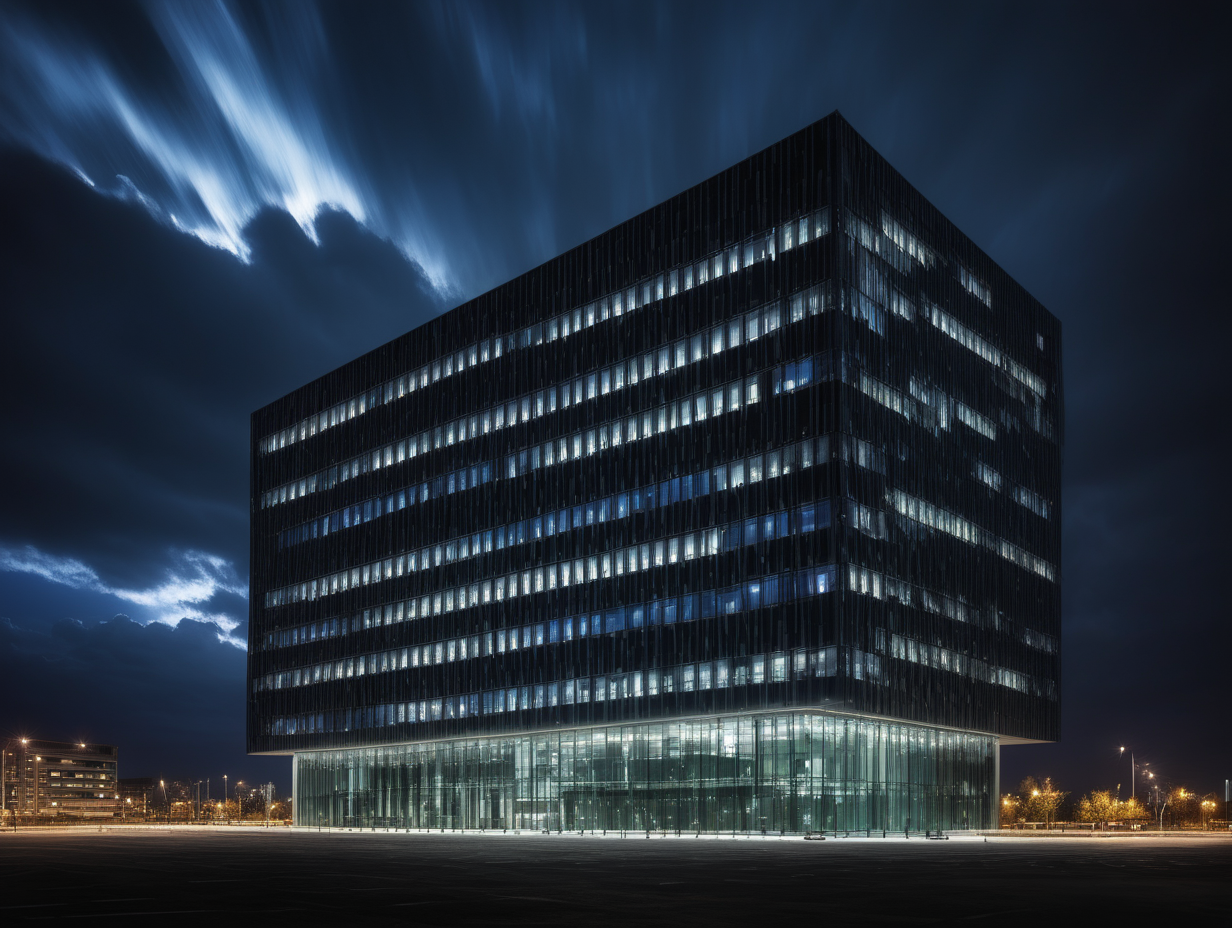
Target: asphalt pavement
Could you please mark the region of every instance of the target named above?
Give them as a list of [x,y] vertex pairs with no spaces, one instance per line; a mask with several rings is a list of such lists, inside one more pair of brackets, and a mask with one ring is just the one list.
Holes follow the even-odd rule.
[[333,924],[618,926],[729,926],[974,922],[1019,925],[1089,918],[1098,924],[1226,923],[1232,908],[1232,839],[1202,837],[956,837],[947,841],[894,838],[727,838],[561,835],[394,834],[215,828],[194,830],[95,830],[0,835],[0,920],[8,922],[93,919],[176,924],[281,924]]

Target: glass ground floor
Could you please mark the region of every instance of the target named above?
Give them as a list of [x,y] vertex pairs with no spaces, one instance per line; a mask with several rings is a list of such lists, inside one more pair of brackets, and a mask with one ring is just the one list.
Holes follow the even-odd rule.
[[703,832],[776,832],[995,828],[997,739],[993,736],[810,712],[780,713],[692,719],[295,754],[294,761],[294,810],[297,825],[454,829],[615,830]]

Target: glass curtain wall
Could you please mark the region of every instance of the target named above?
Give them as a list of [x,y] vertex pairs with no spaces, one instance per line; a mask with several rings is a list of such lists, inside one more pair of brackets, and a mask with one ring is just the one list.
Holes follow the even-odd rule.
[[580,831],[618,830],[721,833],[994,828],[996,737],[880,721],[803,713],[778,714],[687,720],[383,747],[296,754],[295,821],[303,826]]

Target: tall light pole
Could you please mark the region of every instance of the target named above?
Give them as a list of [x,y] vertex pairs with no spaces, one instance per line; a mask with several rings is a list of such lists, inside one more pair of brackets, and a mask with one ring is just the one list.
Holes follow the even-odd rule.
[[[1154,789],[1155,795],[1155,806],[1159,813],[1160,829],[1162,832],[1162,809],[1159,808],[1159,789],[1158,784],[1153,784],[1153,786],[1148,788],[1148,798],[1152,788]],[[1155,779],[1155,774],[1150,772],[1146,774],[1153,782]]]
[[227,787],[228,779],[227,775],[223,775],[224,783],[224,810],[226,811],[228,824],[230,823],[229,808],[227,804]]
[[[1135,779],[1136,767],[1134,761],[1134,756],[1131,748],[1131,799],[1133,799],[1135,795]],[[1123,745],[1120,749],[1120,753],[1123,758],[1126,749]]]

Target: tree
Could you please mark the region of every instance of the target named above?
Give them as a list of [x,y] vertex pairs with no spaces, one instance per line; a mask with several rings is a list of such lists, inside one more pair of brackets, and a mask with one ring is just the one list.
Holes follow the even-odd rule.
[[1007,794],[1001,799],[1000,818],[1000,823],[1001,827],[1008,827],[1021,820],[1020,815],[1022,804],[1018,797],[1012,794]]
[[1132,797],[1122,802],[1119,816],[1122,821],[1138,821],[1145,820],[1149,818],[1148,812],[1142,802],[1136,797]]
[[1068,794],[1057,789],[1048,776],[1042,783],[1031,777],[1026,777],[1020,785],[1020,798],[1027,821],[1043,822],[1047,829],[1055,819],[1057,811]]
[[1148,817],[1145,809],[1135,797],[1124,801],[1118,799],[1109,789],[1090,792],[1079,801],[1077,812],[1079,821],[1091,823],[1140,820]]
[[291,804],[289,800],[281,799],[271,803],[269,813],[271,821],[283,821],[291,819]]
[[1201,815],[1198,797],[1192,791],[1182,787],[1176,787],[1169,791],[1165,806],[1171,809],[1172,825],[1195,824],[1199,822]]
[[1123,804],[1108,790],[1098,790],[1083,796],[1079,803],[1078,812],[1079,821],[1089,823],[1109,822],[1120,818],[1120,808]]

